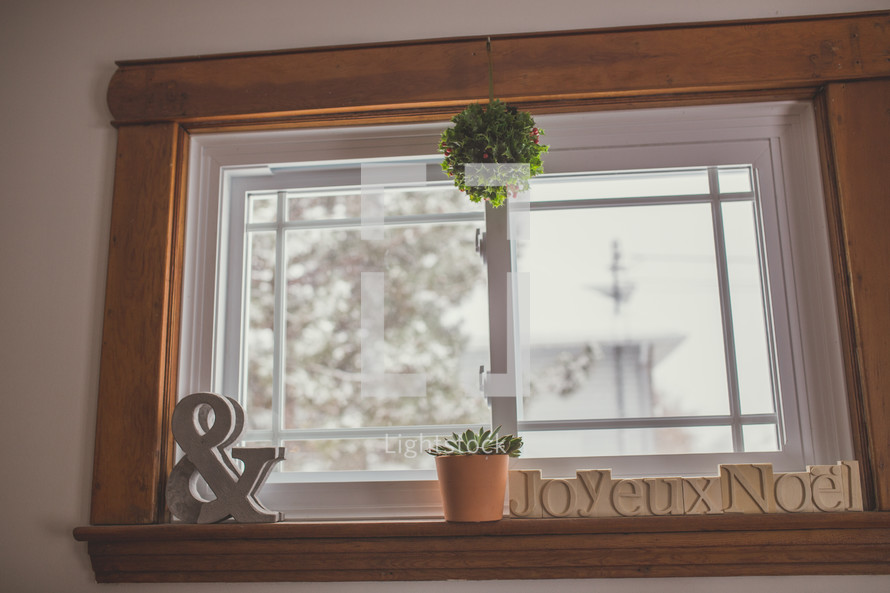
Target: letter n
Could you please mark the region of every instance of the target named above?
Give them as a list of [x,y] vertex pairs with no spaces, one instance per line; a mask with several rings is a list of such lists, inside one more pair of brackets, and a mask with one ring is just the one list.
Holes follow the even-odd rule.
[[720,465],[720,473],[724,508],[724,512],[731,513],[738,513],[755,514],[776,512],[772,464],[732,464],[730,465]]

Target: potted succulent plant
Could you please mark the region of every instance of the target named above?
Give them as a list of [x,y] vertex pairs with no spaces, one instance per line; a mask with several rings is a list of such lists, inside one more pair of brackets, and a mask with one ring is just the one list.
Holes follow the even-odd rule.
[[478,432],[468,429],[462,434],[453,433],[452,437],[426,451],[431,455],[435,456],[439,486],[443,501],[445,520],[455,522],[479,522],[501,520],[503,512],[509,457],[519,457],[523,438],[510,435],[498,436],[499,427],[492,431],[480,428]]
[[[447,128],[442,134],[438,148],[444,155],[442,168],[453,180],[455,185],[474,202],[488,201],[495,207],[501,206],[506,198],[528,188],[528,178],[543,172],[541,155],[550,147],[540,144],[540,136],[544,132],[537,128],[531,115],[493,98],[486,105],[474,103],[452,118],[453,127]],[[485,165],[485,184],[476,186],[468,174],[468,165]]]

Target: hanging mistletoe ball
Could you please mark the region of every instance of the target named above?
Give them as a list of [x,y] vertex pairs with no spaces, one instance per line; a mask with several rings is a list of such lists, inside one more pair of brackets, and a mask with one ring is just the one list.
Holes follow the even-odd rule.
[[532,116],[498,100],[494,100],[486,105],[474,103],[452,118],[454,126],[446,129],[442,134],[439,149],[444,155],[442,169],[453,178],[456,187],[463,191],[475,202],[488,201],[495,207],[501,206],[506,198],[528,188],[528,179],[543,172],[541,156],[550,147],[540,144],[541,130],[536,127]]

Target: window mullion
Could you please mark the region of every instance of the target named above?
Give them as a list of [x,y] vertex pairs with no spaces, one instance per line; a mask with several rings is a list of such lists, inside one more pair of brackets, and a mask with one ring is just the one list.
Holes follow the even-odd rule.
[[[250,281],[253,246],[250,233],[245,231],[246,227],[246,222],[244,228],[240,230],[240,239],[243,244],[243,259],[241,263],[242,274],[241,299],[239,305],[239,335],[237,389],[238,398],[242,406],[247,410],[249,397],[248,392],[248,374],[250,350],[250,343],[248,336],[250,321],[250,304],[252,296],[252,282]],[[245,216],[245,222],[248,218],[246,210],[250,206],[247,198],[244,203]]]
[[273,293],[275,297],[273,319],[273,333],[274,337],[273,356],[273,391],[272,414],[272,446],[279,446],[286,386],[284,361],[286,349],[286,303],[287,293],[286,238],[284,229],[287,211],[286,191],[279,191],[277,205],[277,214],[275,269]]
[[519,422],[519,426],[522,431],[549,431],[623,429],[705,427],[722,426],[732,426],[736,424],[754,425],[775,424],[777,419],[775,414],[749,414],[740,418],[729,415],[711,416],[665,416],[589,419],[549,420],[525,421]]
[[[347,218],[310,220],[290,220],[279,222],[262,222],[249,224],[249,229],[253,231],[264,230],[276,230],[280,228],[291,229],[307,229],[360,228],[363,223],[360,217],[348,217]],[[404,226],[435,223],[472,222],[481,221],[484,215],[480,212],[456,212],[452,213],[444,213],[413,215],[386,216],[382,222],[383,226]]]
[[488,277],[490,368],[485,381],[485,394],[490,400],[493,425],[501,426],[503,434],[515,434],[517,430],[517,401],[519,374],[516,367],[516,337],[514,311],[514,276],[515,260],[509,233],[509,201],[500,208],[495,208],[486,202],[486,220],[485,255]]
[[708,170],[709,189],[711,196],[711,211],[713,224],[718,284],[720,299],[728,389],[733,449],[736,453],[744,451],[744,445],[742,431],[740,393],[731,300],[722,211],[720,200],[717,168],[711,166]]
[[551,210],[571,210],[595,208],[667,205],[710,203],[711,195],[700,194],[689,194],[691,195],[667,196],[645,196],[610,198],[599,198],[543,201],[533,202],[528,206],[531,211]]
[[[447,425],[386,426],[382,426],[347,428],[323,428],[313,429],[309,428],[285,429],[278,431],[278,438],[285,440],[325,440],[348,439],[381,438],[387,437],[391,439],[408,438],[427,438],[434,439],[440,436],[447,436],[454,432],[462,432],[467,428],[467,424],[449,424]],[[244,434],[246,440],[267,440],[271,432],[267,430],[246,430]]]

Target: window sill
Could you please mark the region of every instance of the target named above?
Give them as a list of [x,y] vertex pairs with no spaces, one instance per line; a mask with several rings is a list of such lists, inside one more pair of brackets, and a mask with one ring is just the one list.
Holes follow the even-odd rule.
[[457,524],[433,521],[187,525],[95,526],[75,528],[74,539],[87,542],[97,582],[202,582],[480,580],[501,579],[848,574],[890,574],[890,513],[865,513],[525,520],[511,519],[485,524]]

